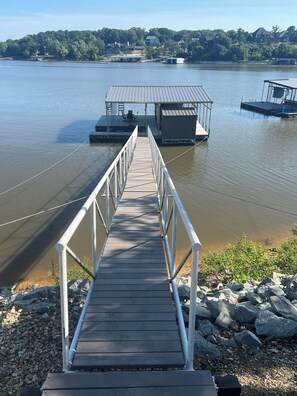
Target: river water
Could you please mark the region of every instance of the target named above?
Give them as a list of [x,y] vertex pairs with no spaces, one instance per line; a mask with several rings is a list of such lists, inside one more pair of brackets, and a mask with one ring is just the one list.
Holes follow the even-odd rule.
[[[88,144],[88,135],[104,110],[105,95],[111,85],[117,84],[160,85],[203,85],[214,102],[211,125],[211,135],[208,142],[199,143],[196,147],[163,147],[161,150],[173,180],[206,252],[234,241],[243,233],[257,241],[273,240],[287,233],[297,220],[297,172],[296,159],[297,137],[297,120],[268,117],[240,110],[240,101],[260,98],[264,79],[296,77],[297,70],[295,66],[238,65],[96,64],[0,61],[0,237],[0,284],[9,284],[26,279],[41,281],[46,278],[49,270],[58,260],[54,245],[79,209],[83,202],[83,198],[89,194],[104,170],[121,148],[120,144],[103,144],[92,146]],[[87,232],[79,235],[76,242],[83,254],[88,251],[89,237]],[[63,205],[77,199],[76,203]]]

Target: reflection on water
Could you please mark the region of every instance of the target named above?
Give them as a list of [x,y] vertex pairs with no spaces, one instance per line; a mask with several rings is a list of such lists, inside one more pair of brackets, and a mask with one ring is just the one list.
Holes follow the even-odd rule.
[[[57,263],[57,255],[53,246],[79,209],[83,201],[48,211],[48,209],[88,195],[104,170],[119,150],[120,145],[106,145],[90,146],[87,142],[75,151],[87,138],[104,108],[105,93],[112,84],[169,84],[173,85],[202,84],[214,101],[210,139],[193,147],[162,147],[161,151],[177,189],[206,251],[234,240],[243,233],[258,240],[264,240],[288,231],[297,219],[296,198],[297,192],[296,172],[297,122],[292,119],[267,118],[261,115],[240,110],[240,101],[260,98],[264,79],[294,77],[297,67],[289,67],[234,65],[181,65],[175,66],[159,64],[116,65],[16,62],[3,62],[0,71],[0,132],[1,136],[0,155],[0,241],[1,261],[0,284],[11,283],[23,278],[45,275],[53,262]],[[82,255],[87,254],[88,227],[84,225],[76,240]],[[6,193],[2,193],[57,163],[56,167]],[[6,222],[40,212],[41,214],[4,226]]]

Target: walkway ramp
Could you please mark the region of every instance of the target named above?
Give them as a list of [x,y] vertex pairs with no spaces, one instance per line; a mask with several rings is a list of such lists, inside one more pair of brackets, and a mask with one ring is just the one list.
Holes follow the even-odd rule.
[[130,167],[125,189],[113,219],[98,272],[84,320],[73,362],[72,369],[121,368],[183,367],[184,362],[174,307],[169,284],[158,216],[156,186],[152,171],[152,161],[148,139],[138,137],[133,161]]
[[[44,396],[182,396],[186,394],[198,396],[216,396],[217,392],[210,371],[193,371],[193,361],[195,326],[199,241],[182,206],[151,134],[149,139],[137,137],[137,129],[97,186],[58,243],[61,280],[62,333],[63,349],[63,373],[49,374],[42,388]],[[94,277],[71,346],[69,344],[67,269],[67,253],[82,267],[88,271],[69,246],[69,242],[88,210],[92,213],[92,247],[94,274],[88,273]],[[192,284],[188,331],[186,331],[182,315],[175,278],[190,255],[192,255]],[[169,253],[168,230],[170,226],[177,227],[177,210],[189,232],[190,247],[178,267],[175,262],[176,230],[171,231],[172,247]],[[96,218],[98,214],[108,234],[97,271],[96,235]],[[97,197],[101,197],[106,196],[105,219],[98,205]],[[117,208],[111,222],[109,212],[111,197]]]

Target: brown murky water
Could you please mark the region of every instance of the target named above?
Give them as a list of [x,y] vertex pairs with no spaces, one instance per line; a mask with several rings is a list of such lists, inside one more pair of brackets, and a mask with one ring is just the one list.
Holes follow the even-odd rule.
[[[195,147],[163,147],[161,151],[179,193],[202,243],[204,252],[235,240],[243,233],[258,241],[275,240],[288,232],[297,219],[297,186],[296,175],[297,121],[266,117],[240,110],[240,101],[260,98],[263,79],[296,77],[296,67],[279,67],[259,65],[184,65],[170,66],[158,64],[114,65],[26,62],[1,61],[0,66],[0,249],[0,284],[10,284],[25,279],[40,281],[47,278],[50,266],[58,261],[54,245],[79,209],[83,201],[83,197],[88,195],[121,146],[110,144],[91,147],[86,139],[103,110],[105,94],[111,84],[203,84],[214,101],[211,136],[208,142],[200,143]],[[89,228],[86,220],[75,240],[81,255],[89,257]],[[66,204],[78,199],[76,203]]]

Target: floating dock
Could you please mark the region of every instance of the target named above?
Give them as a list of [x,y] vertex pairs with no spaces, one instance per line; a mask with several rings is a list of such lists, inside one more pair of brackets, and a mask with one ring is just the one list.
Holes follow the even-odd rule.
[[[105,103],[106,107],[106,115],[102,115],[95,127],[95,131],[91,132],[89,136],[90,142],[123,141],[127,140],[136,126],[138,126],[140,136],[146,136],[148,126],[157,142],[163,144],[192,144],[200,140],[207,140],[210,135],[210,128],[212,101],[202,86],[112,86],[106,97]],[[141,112],[141,105],[144,105],[144,111]]]
[[241,102],[241,108],[247,110],[263,114],[269,116],[275,116],[283,118],[293,118],[297,117],[297,78],[289,78],[291,79],[269,80],[265,80],[263,88],[261,101]]

